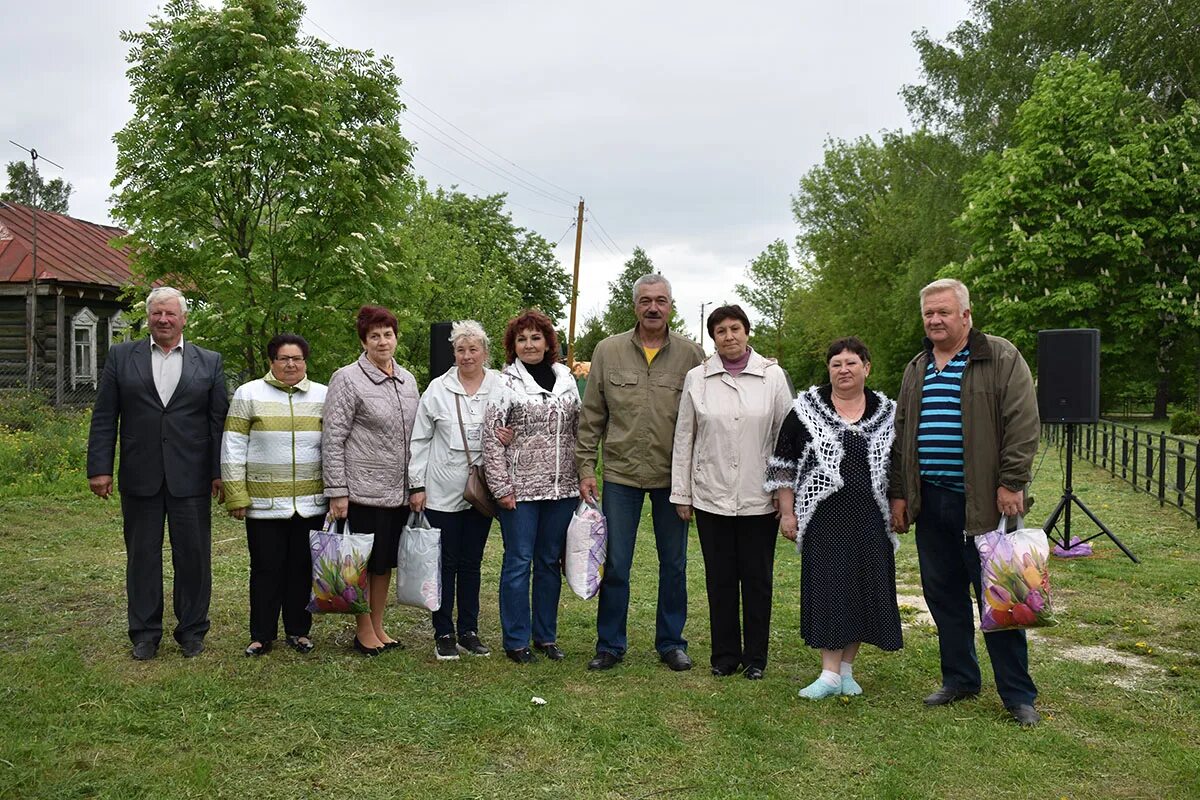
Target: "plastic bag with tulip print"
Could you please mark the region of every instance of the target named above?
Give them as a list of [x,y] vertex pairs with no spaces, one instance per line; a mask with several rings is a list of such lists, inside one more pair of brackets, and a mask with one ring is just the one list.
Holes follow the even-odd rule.
[[567,528],[563,570],[570,588],[580,599],[589,600],[598,593],[603,573],[607,549],[607,529],[605,517],[594,503],[581,500]]
[[312,567],[311,597],[306,609],[313,613],[336,613],[359,614],[369,613],[370,609],[367,593],[368,577],[367,562],[372,549],[374,533],[358,534],[352,533],[347,522],[343,533],[337,533],[335,520],[330,519],[324,530],[314,530],[309,532]]
[[1017,517],[1016,530],[1006,534],[1007,518],[1002,516],[997,530],[975,537],[975,542],[981,561],[981,585],[984,600],[980,626],[985,633],[1008,630],[1050,626],[1058,623],[1053,617],[1047,564],[1049,553],[1048,539],[1041,528],[1023,528],[1023,517]]

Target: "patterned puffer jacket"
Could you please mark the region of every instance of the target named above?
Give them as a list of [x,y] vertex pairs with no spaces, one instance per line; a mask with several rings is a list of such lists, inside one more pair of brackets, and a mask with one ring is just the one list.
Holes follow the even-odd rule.
[[513,494],[518,502],[578,497],[579,483],[574,454],[579,422],[580,398],[575,380],[565,365],[554,364],[555,383],[551,391],[544,390],[517,359],[502,371],[499,389],[490,400],[485,417],[485,431],[505,426],[512,428],[515,437],[506,448],[495,436],[484,436],[484,465],[489,487],[497,499]]

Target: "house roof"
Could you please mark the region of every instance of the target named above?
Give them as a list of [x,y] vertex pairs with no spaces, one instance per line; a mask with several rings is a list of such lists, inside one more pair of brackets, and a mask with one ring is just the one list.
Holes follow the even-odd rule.
[[[126,231],[116,227],[102,225],[38,209],[37,214],[38,280],[93,284],[119,288],[129,284],[131,273],[128,254],[109,245],[110,240],[126,235]],[[30,207],[10,202],[0,202],[0,283],[28,282],[32,276],[33,260],[33,211]]]

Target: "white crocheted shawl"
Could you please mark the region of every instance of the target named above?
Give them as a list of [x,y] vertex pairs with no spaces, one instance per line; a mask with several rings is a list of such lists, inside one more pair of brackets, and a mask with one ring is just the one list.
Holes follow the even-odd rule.
[[796,462],[773,457],[768,461],[767,477],[764,488],[768,491],[792,487],[795,497],[795,514],[797,518],[797,552],[801,549],[803,535],[819,503],[843,487],[840,468],[844,452],[842,433],[846,430],[856,431],[866,439],[872,491],[894,550],[899,549],[899,540],[890,525],[890,508],[887,494],[890,451],[894,436],[894,402],[881,393],[874,392],[879,401],[878,407],[870,417],[853,424],[845,422],[821,397],[817,386],[797,395],[793,405],[795,413],[810,435],[810,439]]

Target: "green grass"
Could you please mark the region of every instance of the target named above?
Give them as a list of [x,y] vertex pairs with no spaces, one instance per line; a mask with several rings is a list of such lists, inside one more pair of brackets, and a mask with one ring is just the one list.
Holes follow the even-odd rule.
[[[1136,566],[1103,539],[1092,559],[1051,563],[1060,626],[1035,633],[1030,656],[1046,722],[1030,732],[1009,722],[986,673],[980,700],[927,710],[920,699],[938,685],[936,634],[907,606],[905,650],[893,655],[866,648],[856,671],[865,696],[811,704],[795,694],[818,670],[817,657],[798,639],[799,558],[782,540],[777,555],[770,663],[764,682],[709,676],[707,608],[698,544],[691,541],[689,640],[697,669],[676,675],[657,662],[653,649],[656,564],[648,523],[637,546],[627,662],[607,674],[585,672],[594,641],[594,604],[563,593],[559,639],[569,658],[520,668],[500,657],[436,663],[427,614],[409,608],[389,610],[388,625],[409,647],[368,661],[350,652],[351,630],[345,618],[318,618],[313,633],[319,649],[305,658],[283,647],[259,659],[245,659],[248,567],[242,526],[222,516],[215,522],[213,628],[204,655],[185,661],[168,637],[154,662],[132,662],[125,634],[123,552],[118,506],[63,487],[0,499],[0,798],[112,797],[697,798],[763,797],[964,798],[1188,798],[1200,788],[1200,536],[1192,520],[1079,463],[1075,490],[1143,560]],[[501,541],[494,530],[486,554],[481,634],[495,649],[499,644],[496,591]],[[1048,512],[1059,492],[1059,464],[1053,452],[1040,463],[1034,520]],[[901,592],[920,595],[911,534],[897,557]]]

